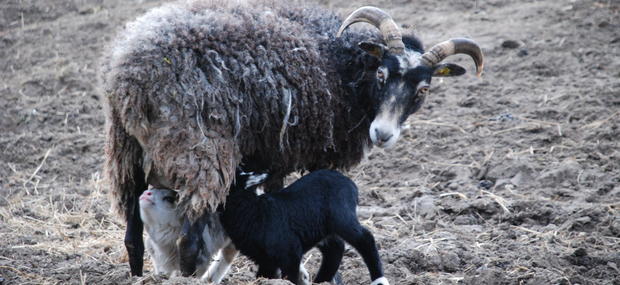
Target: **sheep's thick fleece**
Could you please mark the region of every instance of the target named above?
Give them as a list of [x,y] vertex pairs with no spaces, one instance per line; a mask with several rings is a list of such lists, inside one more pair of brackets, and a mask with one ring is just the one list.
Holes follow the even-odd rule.
[[224,201],[235,175],[235,169],[241,162],[248,162],[275,176],[283,176],[295,170],[326,168],[346,168],[357,164],[370,144],[368,130],[373,111],[357,100],[351,84],[358,79],[363,68],[357,43],[364,40],[381,41],[376,32],[364,29],[356,29],[340,38],[334,37],[342,20],[332,12],[321,8],[294,7],[275,1],[191,1],[168,4],[154,9],[127,25],[108,49],[102,63],[107,125],[106,167],[116,208],[120,213],[135,195],[134,178],[139,174],[156,186],[180,190],[180,204],[191,217],[212,209]]

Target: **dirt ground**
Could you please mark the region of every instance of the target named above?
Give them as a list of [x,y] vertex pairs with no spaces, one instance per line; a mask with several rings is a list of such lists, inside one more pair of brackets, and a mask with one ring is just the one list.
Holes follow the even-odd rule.
[[[453,58],[471,71],[463,77],[434,80],[431,95],[422,109],[408,120],[402,138],[392,150],[374,149],[367,159],[350,173],[361,189],[359,217],[376,236],[387,277],[392,284],[620,284],[620,3],[616,0],[465,1],[395,0],[371,3],[390,12],[398,23],[411,24],[428,46],[451,37],[468,36],[480,43],[486,56],[485,72],[481,80],[472,75],[473,66],[465,56]],[[106,182],[102,178],[104,119],[97,85],[98,61],[104,47],[123,24],[164,1],[83,0],[2,0],[0,10],[0,284],[62,284],[195,283],[197,279],[154,277],[151,265],[147,260],[145,278],[130,277],[123,241],[124,223],[110,213]],[[369,284],[369,277],[360,257],[348,248],[341,270],[345,284]],[[268,284],[253,279],[255,268],[245,259],[238,259],[225,284]],[[324,0],[320,2],[345,15],[368,1],[344,1]],[[311,273],[316,271],[319,255],[315,250],[307,255],[307,268]]]

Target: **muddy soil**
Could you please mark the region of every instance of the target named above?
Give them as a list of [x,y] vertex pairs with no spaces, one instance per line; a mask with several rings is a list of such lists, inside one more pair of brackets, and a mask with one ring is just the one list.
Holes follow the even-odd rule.
[[[389,11],[398,23],[411,24],[428,46],[451,37],[466,36],[480,42],[486,56],[485,72],[481,80],[470,73],[458,78],[436,79],[425,107],[407,121],[402,138],[392,150],[374,149],[366,160],[348,174],[361,186],[359,217],[376,235],[387,278],[394,284],[620,284],[620,2],[615,0],[467,1],[396,0],[371,3]],[[0,270],[0,284],[61,284],[196,283],[197,279],[155,277],[147,260],[145,278],[130,278],[123,242],[124,222],[110,213],[107,184],[102,175],[104,124],[100,93],[97,89],[98,64],[103,48],[123,24],[165,1],[78,0],[7,0],[0,2]],[[360,257],[348,248],[340,271],[346,284],[368,284],[369,277]],[[254,265],[239,257],[224,284],[277,284],[253,279]],[[319,3],[345,14],[368,2],[323,0]],[[306,256],[309,272],[318,270],[319,255],[315,250]],[[465,56],[451,58],[473,72],[473,66]]]

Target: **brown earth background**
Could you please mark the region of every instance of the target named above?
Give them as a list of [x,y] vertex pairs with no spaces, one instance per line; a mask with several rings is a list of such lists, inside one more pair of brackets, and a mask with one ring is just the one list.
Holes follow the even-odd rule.
[[[365,161],[349,173],[361,188],[359,217],[376,235],[387,278],[394,284],[620,284],[620,4],[619,0],[463,1],[400,0],[371,2],[324,0],[320,2],[344,15],[366,3],[388,10],[399,23],[412,25],[427,47],[450,37],[468,36],[480,43],[486,56],[486,70],[481,80],[472,75],[473,67],[467,58],[458,56],[451,59],[466,66],[470,72],[462,77],[435,80],[427,104],[407,121],[401,141],[391,150],[374,149]],[[77,0],[1,0],[0,5],[0,284],[62,284],[195,283],[198,279],[153,277],[151,264],[147,261],[145,278],[130,278],[123,242],[124,222],[111,214],[106,182],[102,176],[104,124],[100,94],[97,89],[98,64],[104,47],[124,24],[165,1]],[[369,284],[369,276],[360,256],[348,248],[340,271],[346,284]],[[224,284],[264,284],[253,279],[255,267],[244,258],[238,258]],[[315,250],[306,255],[308,271],[316,272],[320,255]]]

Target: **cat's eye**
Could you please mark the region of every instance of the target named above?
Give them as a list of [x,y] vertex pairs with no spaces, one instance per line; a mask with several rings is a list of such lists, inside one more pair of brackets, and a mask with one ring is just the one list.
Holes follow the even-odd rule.
[[163,200],[166,202],[173,204],[175,203],[175,197],[171,196],[167,196],[163,197]]

